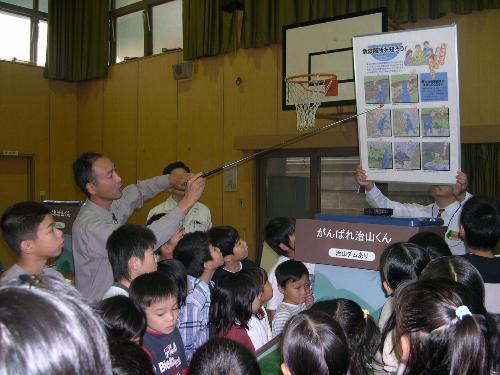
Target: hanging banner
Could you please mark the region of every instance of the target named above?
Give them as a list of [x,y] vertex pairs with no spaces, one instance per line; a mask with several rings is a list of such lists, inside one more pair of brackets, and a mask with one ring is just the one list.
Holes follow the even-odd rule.
[[358,118],[358,135],[361,164],[367,173],[368,180],[374,181],[440,184],[455,184],[457,171],[461,169],[459,88],[457,50],[457,25],[359,36],[353,36],[353,45],[357,108],[358,114],[383,103],[383,107]]

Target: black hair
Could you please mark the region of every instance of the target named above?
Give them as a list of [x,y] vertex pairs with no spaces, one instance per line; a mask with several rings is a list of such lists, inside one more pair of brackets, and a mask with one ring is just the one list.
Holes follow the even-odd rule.
[[180,161],[176,161],[178,162],[171,163],[166,166],[163,170],[163,175],[171,174],[171,172],[175,169],[180,168],[184,169],[187,173],[190,173],[190,168],[182,162]]
[[[482,277],[478,270],[464,257],[457,257],[451,256],[449,257],[442,257],[432,260],[424,269],[420,277],[421,280],[436,279],[445,279],[452,280],[461,284],[469,291],[471,295],[476,301],[477,305],[484,305],[485,295],[485,290]],[[484,307],[480,313],[485,313]]]
[[177,245],[174,252],[174,258],[180,261],[185,266],[187,274],[197,278],[201,276],[204,270],[204,263],[213,260],[210,251],[210,245],[207,234],[200,231],[185,234]]
[[0,220],[0,225],[3,233],[3,237],[5,241],[14,252],[19,256],[21,252],[21,242],[25,240],[36,240],[38,228],[40,224],[51,211],[48,205],[42,203],[31,201],[23,201],[10,206],[4,211]]
[[[404,335],[409,341],[409,351],[405,374],[447,374],[456,375],[460,374],[477,375],[488,374],[486,323],[485,316],[477,313],[481,306],[474,306],[474,302],[466,288],[462,285],[454,281],[442,279],[409,282],[397,292],[395,300],[396,332],[396,346]],[[462,306],[466,306],[471,314],[457,315],[457,309]]]
[[416,280],[424,268],[430,260],[428,253],[420,246],[409,242],[399,242],[391,245],[384,249],[380,259],[380,269],[382,280],[386,282],[394,291],[403,282],[407,280]]
[[254,300],[258,295],[260,291],[260,287],[255,279],[243,272],[239,272],[234,274],[229,275],[217,283],[212,291],[211,298],[210,313],[210,322],[213,328],[213,332],[217,334],[220,332],[225,335],[231,327],[237,324],[248,330],[248,322],[252,316],[252,304]]
[[265,240],[267,243],[278,255],[287,256],[287,254],[284,250],[280,248],[280,242],[290,248],[292,247],[290,243],[290,239],[289,237],[295,233],[295,228],[296,222],[295,218],[287,217],[276,217],[269,221],[265,228]]
[[93,152],[85,152],[78,157],[73,163],[73,172],[76,184],[87,197],[91,197],[85,185],[89,182],[96,182],[96,177],[92,167],[94,162],[98,159],[103,157],[103,155],[99,153]]
[[146,226],[149,226],[154,222],[160,219],[167,214],[165,213],[159,213],[152,215],[147,221]]
[[256,280],[259,286],[259,292],[260,294],[263,290],[264,286],[268,280],[268,274],[266,270],[261,267],[257,266],[240,272],[245,272]]
[[104,322],[108,337],[117,337],[129,340],[136,338],[141,338],[146,328],[146,318],[143,311],[139,305],[130,298],[123,295],[116,295],[100,301],[96,304],[96,310],[102,318]]
[[0,284],[0,374],[60,375],[73,374],[90,375],[99,374],[112,375],[106,333],[101,319],[84,300],[77,290],[63,280],[43,275],[37,276],[25,274]]
[[452,252],[443,237],[433,232],[420,232],[409,238],[408,242],[416,244],[420,246],[426,250],[431,260],[439,257],[446,256],[452,256]]
[[138,345],[128,340],[121,338],[116,338],[116,337],[109,340],[109,349],[113,375],[154,375],[153,367],[150,359],[144,350]]
[[494,250],[500,238],[500,204],[498,200],[492,198],[480,197],[475,196],[471,198],[464,204],[460,218],[460,222],[464,229],[464,240],[468,248],[480,250]]
[[221,338],[213,338],[201,346],[193,355],[188,371],[188,375],[203,375],[207,374],[214,375],[261,375],[261,371],[254,355],[249,350],[239,343],[232,340]]
[[380,336],[379,328],[371,316],[365,313],[357,303],[348,299],[338,298],[340,299],[326,300],[316,302],[310,309],[310,311],[320,311],[325,313],[338,322],[344,331],[349,349],[350,363],[349,371],[350,375],[367,375],[367,365],[371,360],[376,352],[379,344]]
[[158,264],[157,271],[163,273],[168,276],[172,280],[174,280],[177,285],[178,291],[178,302],[179,308],[185,305],[187,296],[188,289],[187,284],[187,275],[186,270],[183,264],[179,261],[175,259],[167,259],[159,262]]
[[294,282],[298,281],[301,277],[305,275],[309,276],[309,273],[306,267],[302,262],[290,259],[278,265],[275,271],[275,275],[277,282],[278,286],[285,288],[288,281]]
[[145,309],[151,306],[151,304],[162,300],[171,297],[178,299],[178,289],[176,283],[163,273],[156,271],[151,273],[147,273],[139,276],[133,280],[130,286],[130,296],[141,308]]
[[140,225],[132,224],[126,224],[119,227],[111,233],[106,243],[106,247],[115,282],[125,279],[130,281],[130,274],[128,266],[129,260],[134,256],[141,260],[144,260],[146,250],[151,247],[153,250],[156,243],[156,238],[153,232],[148,228]]
[[218,227],[213,227],[208,231],[208,235],[210,243],[214,246],[220,249],[221,252],[224,257],[233,254],[233,250],[237,243],[240,239],[238,232],[234,227],[228,226],[216,226]]
[[347,374],[349,366],[349,354],[348,345],[343,331],[339,324],[325,313],[308,311],[304,311],[299,314],[292,317],[285,326],[281,341],[283,362],[286,364],[292,374],[301,374],[336,375]]

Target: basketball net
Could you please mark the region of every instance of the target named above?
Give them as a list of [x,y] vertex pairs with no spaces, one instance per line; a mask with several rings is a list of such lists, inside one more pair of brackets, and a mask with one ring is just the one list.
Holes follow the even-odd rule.
[[317,73],[307,74],[292,76],[285,79],[287,90],[287,102],[294,105],[296,109],[297,119],[297,129],[300,131],[306,131],[315,127],[315,115],[325,96],[338,96],[338,90],[337,76],[335,74]]

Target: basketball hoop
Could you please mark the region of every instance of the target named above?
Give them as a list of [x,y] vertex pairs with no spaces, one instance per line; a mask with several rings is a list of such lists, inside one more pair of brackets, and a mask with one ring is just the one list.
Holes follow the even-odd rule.
[[285,79],[287,90],[287,102],[291,104],[295,105],[297,116],[297,127],[299,131],[309,130],[315,126],[315,115],[317,110],[325,96],[338,96],[338,84],[336,74],[318,73],[312,74],[305,74],[288,77]]

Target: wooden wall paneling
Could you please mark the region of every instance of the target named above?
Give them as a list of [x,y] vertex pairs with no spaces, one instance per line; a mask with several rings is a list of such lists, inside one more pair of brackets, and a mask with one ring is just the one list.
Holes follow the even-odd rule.
[[35,195],[34,199],[38,200],[42,194],[47,195],[50,191],[49,168],[49,153],[50,145],[49,122],[49,94],[48,81],[43,78],[41,68],[16,63],[0,62],[0,113],[1,125],[0,150],[17,150],[23,154],[33,154],[35,161]]
[[[111,158],[114,162],[122,179],[123,187],[137,181],[137,145],[138,123],[138,67],[139,61],[134,61],[129,63],[124,63],[112,66],[109,70],[107,79],[104,84],[103,96],[104,104],[104,111],[103,116],[104,120],[103,129],[103,152]],[[134,214],[128,222],[138,223],[137,219]]]
[[[191,167],[192,172],[207,171],[223,164],[223,67],[224,55],[211,58],[207,58],[202,61],[194,61],[193,76],[191,80],[178,80],[178,141],[177,146],[178,152],[177,159],[183,161]],[[222,225],[222,174],[218,174],[208,178],[204,193],[200,201],[210,207],[213,225]]]
[[[177,81],[173,79],[171,66],[179,61],[180,53],[161,54],[162,55],[142,60],[139,64],[138,95],[138,134],[137,145],[138,149],[137,160],[137,169],[138,179],[145,179],[154,176],[161,175],[163,169],[167,164],[176,161],[177,153]],[[149,210],[167,198],[169,193],[165,192],[145,202],[144,207],[137,211],[139,222],[145,223]]]
[[58,81],[49,81],[50,101],[50,174],[51,187],[48,198],[55,200],[71,200],[80,199],[80,195],[79,190],[74,181],[72,170],[72,164],[76,157],[77,153],[77,85],[74,83],[69,83]]
[[[77,98],[78,105],[77,118],[78,125],[77,128],[77,154],[79,155],[84,152],[103,152],[103,127],[104,123],[103,110],[104,103],[103,92],[105,79],[94,80],[78,83]],[[81,197],[85,197],[82,192]]]
[[[275,48],[262,48],[258,49],[242,49],[226,55],[224,61],[224,161],[229,162],[255,152],[238,150],[234,146],[234,137],[242,134],[251,135],[274,134],[277,130],[277,76]],[[256,166],[256,161],[251,161],[237,167],[237,192],[223,192],[223,224],[234,226],[239,232],[241,238],[247,241],[249,248],[249,257],[255,260],[256,248],[261,245],[255,244],[256,186],[255,172]]]

